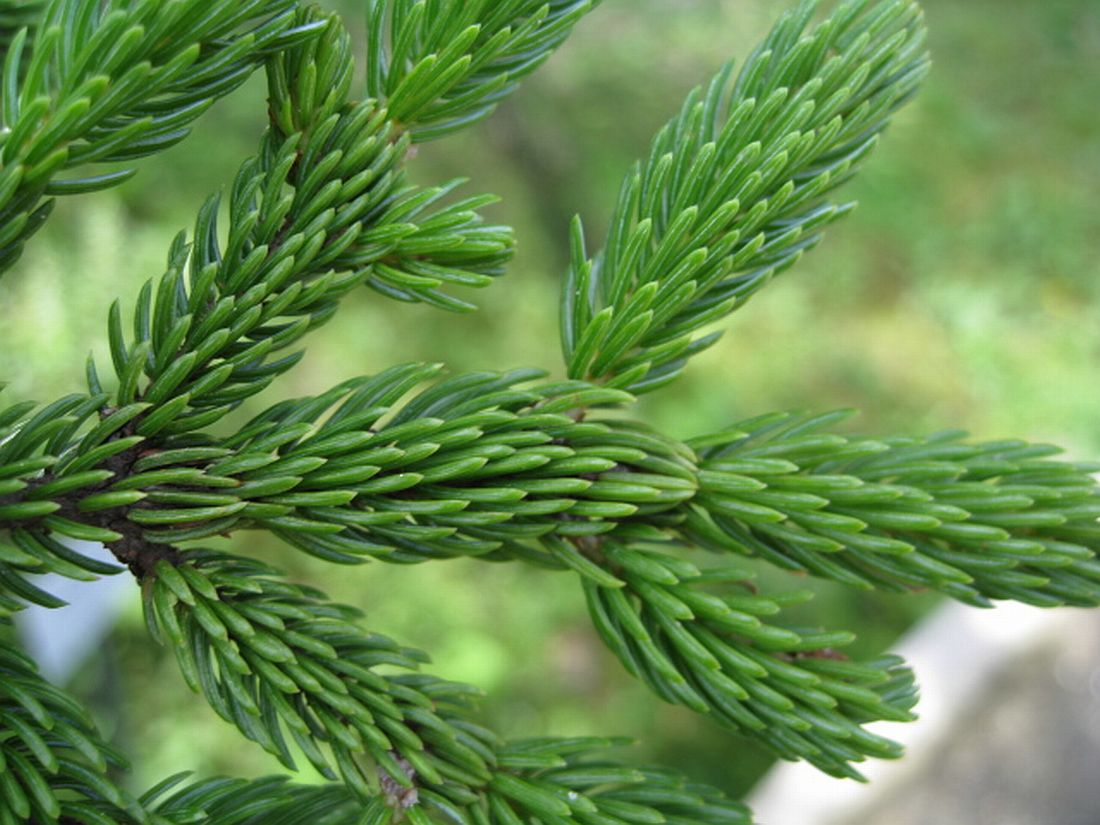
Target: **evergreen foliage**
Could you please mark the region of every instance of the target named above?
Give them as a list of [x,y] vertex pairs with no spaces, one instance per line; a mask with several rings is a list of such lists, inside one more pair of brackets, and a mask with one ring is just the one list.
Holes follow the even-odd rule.
[[[191,237],[172,241],[164,273],[108,312],[109,370],[89,359],[86,392],[0,409],[0,622],[28,604],[60,606],[33,578],[44,571],[82,580],[129,570],[140,583],[149,635],[174,651],[183,678],[223,718],[293,771],[303,758],[329,783],[173,777],[135,799],[111,780],[122,761],[74,699],[42,679],[26,655],[0,645],[0,823],[532,823],[750,823],[745,807],[668,771],[630,767],[607,754],[622,741],[596,738],[505,741],[476,722],[477,689],[421,673],[426,655],[363,628],[359,613],[253,559],[202,548],[201,540],[246,529],[266,529],[301,551],[340,565],[473,557],[576,573],[600,638],[658,696],[836,776],[858,778],[859,761],[899,756],[899,746],[866,730],[868,721],[911,719],[917,688],[896,656],[856,662],[841,652],[851,632],[790,626],[779,615],[805,592],[759,593],[747,556],[861,588],[932,589],[979,607],[997,599],[1090,606],[1100,602],[1100,505],[1091,466],[1059,460],[1049,445],[967,442],[960,433],[875,439],[829,432],[845,414],[769,414],[684,442],[625,416],[636,396],[670,384],[717,334],[703,334],[819,241],[824,227],[851,211],[833,192],[859,170],[895,111],[913,95],[927,68],[920,8],[911,0],[845,0],[816,26],[814,1],[785,14],[739,72],[727,65],[656,137],[649,156],[626,176],[602,251],[589,258],[579,220],[560,310],[566,378],[523,369],[440,377],[440,365],[405,364],[271,407],[232,433],[222,419],[301,360],[300,343],[362,285],[389,297],[451,310],[473,310],[462,290],[487,286],[504,268],[514,246],[511,230],[482,220],[491,196],[456,196],[457,182],[418,188],[404,174],[414,143],[443,137],[483,118],[557,47],[596,2],[563,0],[366,0],[367,90],[357,93],[351,40],[340,19],[289,0],[55,0],[0,3],[0,43],[4,50],[0,137],[0,270],[10,269],[56,198],[121,183],[133,170],[86,174],[69,169],[148,156],[186,137],[188,124],[262,65],[267,77],[270,126],[225,193],[200,207]],[[104,542],[120,565],[103,564],[71,549],[67,538]]]

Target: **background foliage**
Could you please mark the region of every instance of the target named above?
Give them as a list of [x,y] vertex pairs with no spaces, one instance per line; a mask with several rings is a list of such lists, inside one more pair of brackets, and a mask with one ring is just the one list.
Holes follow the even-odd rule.
[[[644,411],[673,435],[688,437],[773,408],[858,406],[867,412],[848,427],[867,432],[924,432],[957,423],[985,439],[1014,434],[1066,444],[1078,456],[1100,455],[1100,392],[1094,379],[1100,340],[1094,309],[1100,304],[1100,122],[1091,67],[1100,59],[1100,10],[1092,0],[926,2],[935,69],[921,96],[898,119],[869,169],[847,191],[862,204],[857,217],[833,228],[822,249],[756,299],[718,346],[701,356],[675,391],[644,399]],[[693,85],[707,78],[730,53],[745,56],[777,11],[764,0],[676,0],[607,0],[553,61],[489,122],[438,145],[423,146],[415,174],[426,182],[463,174],[505,198],[495,215],[515,225],[521,248],[507,278],[479,296],[483,312],[442,319],[426,306],[395,306],[364,291],[347,299],[351,306],[311,341],[306,365],[248,407],[259,410],[283,395],[318,393],[340,380],[409,359],[446,360],[454,372],[512,363],[558,368],[556,295],[568,252],[564,242],[570,213],[580,208],[593,237],[600,237],[622,173]],[[503,733],[624,733],[645,740],[645,756],[736,791],[749,783],[767,759],[683,710],[654,703],[643,686],[625,677],[593,635],[575,582],[525,569],[457,563],[393,569],[376,565],[339,578],[257,533],[238,538],[297,577],[321,581],[333,598],[363,606],[373,625],[433,653],[438,674],[476,683],[493,693],[491,723]],[[187,141],[122,188],[61,204],[21,264],[33,277],[0,280],[0,336],[9,351],[35,355],[2,364],[11,398],[49,398],[80,383],[88,341],[101,345],[102,309],[162,267],[165,243],[251,151],[264,120],[260,88],[251,85],[220,104]],[[92,699],[110,735],[134,758],[134,787],[145,787],[183,764],[241,775],[261,774],[273,767],[264,755],[219,721],[176,677],[170,653],[147,644],[135,600],[103,654],[80,675],[77,692]],[[885,645],[929,600],[872,598],[815,584],[825,593],[809,608],[822,624],[860,629],[865,649]],[[356,3],[330,3],[351,16]]]

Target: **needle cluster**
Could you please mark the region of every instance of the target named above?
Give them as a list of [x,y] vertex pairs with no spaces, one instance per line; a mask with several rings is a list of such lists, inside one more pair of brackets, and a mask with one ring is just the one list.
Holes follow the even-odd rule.
[[[783,612],[807,592],[760,592],[750,558],[864,589],[935,590],[978,607],[1006,598],[1043,606],[1100,603],[1100,504],[1092,466],[1057,459],[1057,448],[1018,441],[973,443],[956,431],[928,437],[859,437],[831,431],[844,414],[769,413],[690,440],[675,439],[629,416],[635,397],[672,383],[719,333],[708,331],[820,241],[824,228],[851,211],[836,191],[863,166],[894,113],[914,94],[928,67],[921,12],[914,0],[844,0],[819,22],[814,1],[788,12],[738,72],[731,63],[690,97],[625,179],[601,250],[590,257],[578,219],[560,307],[564,376],[520,369],[441,376],[441,364],[403,364],[349,380],[317,396],[280,401],[234,430],[225,417],[300,363],[303,341],[359,289],[452,312],[474,310],[468,294],[501,276],[514,246],[512,230],[483,220],[492,196],[459,194],[460,181],[419,187],[406,176],[414,144],[446,136],[488,116],[597,4],[594,0],[365,0],[366,89],[357,89],[353,42],[341,19],[290,0],[49,0],[39,3],[0,2],[0,273],[20,278],[19,255],[56,200],[119,184],[136,170],[85,168],[141,160],[179,141],[208,107],[260,69],[267,79],[269,125],[253,155],[198,211],[193,231],[170,242],[164,271],[106,313],[110,363],[87,362],[87,388],[49,402],[0,407],[0,623],[27,605],[61,606],[36,580],[46,571],[82,581],[130,571],[141,590],[150,638],[174,651],[182,677],[226,721],[293,772],[304,761],[326,777],[322,786],[296,785],[288,775],[258,780],[170,778],[136,798],[114,782],[124,758],[102,739],[78,701],[44,681],[26,655],[0,645],[0,825],[78,823],[585,825],[745,825],[752,817],[742,805],[665,769],[635,767],[608,753],[623,742],[602,738],[505,740],[477,722],[478,690],[421,671],[428,655],[364,628],[360,613],[248,556],[203,547],[212,537],[259,529],[331,564],[434,562],[459,557],[524,564],[577,577],[599,638],[660,700],[687,707],[789,759],[804,759],[833,776],[859,778],[858,762],[899,756],[900,747],[866,728],[871,721],[912,719],[917,687],[903,661],[890,655],[859,662],[844,653],[852,632],[792,625]],[[72,539],[104,543],[119,564],[93,560],[72,549]]]

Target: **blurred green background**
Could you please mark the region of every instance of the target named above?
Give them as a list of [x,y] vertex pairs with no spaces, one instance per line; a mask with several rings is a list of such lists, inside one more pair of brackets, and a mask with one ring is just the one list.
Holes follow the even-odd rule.
[[[689,436],[773,409],[859,407],[864,413],[849,426],[875,435],[962,427],[985,439],[1014,435],[1058,442],[1078,457],[1100,457],[1098,358],[1100,349],[1100,6],[1096,0],[926,0],[935,69],[920,99],[898,118],[864,174],[846,190],[862,207],[830,232],[824,244],[727,322],[728,334],[672,389],[643,401],[639,413],[677,435]],[[745,56],[785,4],[758,0],[605,0],[561,52],[488,122],[460,136],[421,149],[413,174],[423,183],[468,176],[468,193],[491,191],[503,196],[491,218],[515,225],[521,247],[508,276],[481,296],[482,312],[460,317],[391,302],[365,290],[313,339],[305,363],[251,405],[318,391],[339,380],[407,360],[445,361],[452,371],[534,365],[560,374],[555,307],[571,214],[582,214],[595,244],[623,174],[687,92],[731,56]],[[472,563],[334,570],[286,551],[261,534],[238,537],[235,547],[268,559],[367,611],[368,627],[431,651],[437,672],[486,689],[485,720],[509,735],[615,733],[641,739],[635,757],[675,764],[694,776],[741,793],[767,767],[767,756],[685,712],[662,705],[628,678],[591,632],[574,577]],[[263,86],[257,79],[205,116],[189,141],[143,166],[137,178],[118,190],[64,202],[18,266],[0,282],[0,376],[11,383],[4,400],[45,399],[82,387],[83,361],[89,348],[106,364],[105,321],[108,302],[119,296],[128,308],[143,280],[160,274],[171,236],[189,224],[205,196],[228,183],[264,128]],[[182,769],[254,776],[277,766],[186,691],[169,652],[155,649],[144,634],[136,598],[127,606],[114,634],[81,672],[73,688],[94,704],[105,726],[133,759],[135,788]],[[881,599],[814,584],[820,595],[798,619],[859,631],[863,650],[882,649],[932,602],[927,598]],[[356,30],[362,29],[354,1],[334,2]]]

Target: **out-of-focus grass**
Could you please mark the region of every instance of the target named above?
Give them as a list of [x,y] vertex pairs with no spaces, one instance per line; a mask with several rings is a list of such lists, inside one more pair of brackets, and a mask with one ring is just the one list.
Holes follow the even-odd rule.
[[[865,412],[848,426],[871,433],[920,432],[961,425],[981,437],[1023,436],[1055,440],[1081,456],[1100,456],[1098,360],[1100,353],[1100,123],[1095,66],[1100,65],[1100,7],[1092,0],[979,0],[970,3],[926,2],[936,65],[925,92],[893,127],[865,173],[847,191],[862,206],[798,266],[766,289],[729,323],[727,336],[674,389],[643,401],[640,411],[675,434],[688,436],[772,409],[858,407]],[[569,216],[580,211],[597,240],[623,171],[686,93],[732,54],[744,55],[778,12],[779,4],[745,0],[607,0],[558,56],[486,126],[422,151],[415,174],[423,182],[468,175],[470,191],[494,191],[504,197],[493,218],[515,224],[522,245],[510,275],[481,296],[482,313],[452,318],[422,307],[397,306],[366,291],[353,298],[334,323],[311,339],[306,363],[256,403],[321,390],[338,380],[406,360],[445,361],[453,371],[532,365],[558,370],[556,300]],[[485,687],[488,721],[509,734],[622,733],[643,739],[641,753],[737,791],[767,764],[761,754],[687,713],[659,704],[628,678],[594,638],[572,577],[468,562],[341,571],[291,555],[263,535],[247,535],[233,547],[271,559],[365,610],[369,627],[431,651],[438,672]],[[17,269],[0,282],[2,377],[11,382],[6,398],[47,397],[79,387],[87,349],[102,353],[106,305],[117,295],[128,305],[143,279],[159,274],[170,237],[190,220],[205,194],[228,181],[262,129],[262,85],[253,83],[205,119],[194,137],[115,192],[64,203]],[[88,692],[114,684],[114,724],[142,786],[182,768],[247,774],[272,770],[274,764],[183,689],[170,655],[150,648],[134,605],[109,646],[122,671],[108,679],[94,667],[82,676]],[[820,595],[797,619],[858,630],[865,649],[880,649],[929,603],[927,597],[887,600],[820,585]],[[791,587],[791,579],[773,572],[766,585]]]

